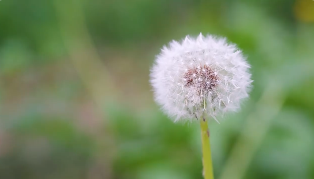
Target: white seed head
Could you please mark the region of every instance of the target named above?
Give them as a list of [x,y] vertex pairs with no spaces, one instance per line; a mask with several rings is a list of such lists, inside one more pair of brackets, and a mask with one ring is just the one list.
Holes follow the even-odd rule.
[[180,43],[176,41],[172,41],[168,47],[164,46],[161,52],[156,58],[155,64],[151,70],[151,83],[153,87],[155,95],[155,100],[161,105],[164,112],[176,121],[183,120],[191,120],[199,118],[203,115],[208,115],[214,118],[229,111],[236,111],[239,107],[242,99],[248,97],[248,94],[252,80],[249,71],[250,67],[242,53],[234,44],[227,43],[225,38],[219,38],[209,35],[205,37],[201,34],[196,38],[192,38],[188,36]]

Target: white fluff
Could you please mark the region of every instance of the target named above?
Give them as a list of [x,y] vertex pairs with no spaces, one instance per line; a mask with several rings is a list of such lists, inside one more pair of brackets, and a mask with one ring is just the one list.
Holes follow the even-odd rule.
[[240,101],[244,98],[248,97],[248,93],[250,89],[251,79],[251,75],[248,70],[250,67],[242,53],[234,44],[227,43],[225,38],[219,38],[209,35],[205,37],[201,34],[196,38],[192,38],[188,36],[180,43],[176,41],[172,41],[168,47],[164,46],[160,54],[156,57],[156,61],[151,70],[151,83],[154,90],[155,100],[161,105],[164,112],[176,121],[193,120],[200,118],[203,115],[208,115],[212,117],[216,120],[216,117],[223,114],[228,111],[236,111],[240,106]]

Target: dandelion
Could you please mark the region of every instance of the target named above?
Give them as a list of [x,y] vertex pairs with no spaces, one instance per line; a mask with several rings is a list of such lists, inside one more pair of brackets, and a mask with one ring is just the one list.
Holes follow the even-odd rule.
[[209,144],[209,134],[206,119],[213,118],[218,122],[218,118],[228,111],[235,111],[239,109],[241,101],[248,96],[252,80],[249,71],[250,67],[242,53],[234,44],[228,43],[225,38],[220,38],[209,35],[204,37],[201,33],[197,38],[192,38],[188,36],[180,43],[176,41],[172,41],[168,46],[164,46],[161,52],[156,58],[155,64],[151,70],[151,83],[153,87],[156,101],[160,105],[164,112],[176,122],[181,121],[201,121],[203,149],[203,160],[205,175],[206,179],[213,176]]

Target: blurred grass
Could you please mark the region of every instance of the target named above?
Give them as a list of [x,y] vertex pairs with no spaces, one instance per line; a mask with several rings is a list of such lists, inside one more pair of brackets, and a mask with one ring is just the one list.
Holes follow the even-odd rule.
[[[56,178],[60,179],[79,178],[106,178],[167,179],[202,178],[200,133],[198,124],[173,124],[155,105],[149,83],[149,69],[160,48],[172,39],[179,40],[188,34],[196,35],[200,32],[224,36],[239,46],[248,57],[254,81],[250,99],[243,103],[243,109],[239,113],[228,115],[219,126],[213,121],[210,125],[212,139],[214,167],[216,178],[222,177],[229,178],[309,179],[314,178],[314,144],[313,140],[314,122],[314,37],[313,12],[314,2],[310,0],[222,1],[180,1],[176,0],[146,1],[142,0],[126,1],[69,1],[65,2],[57,0],[46,1],[32,0],[22,2],[2,0],[0,4],[0,141],[0,178]],[[273,83],[275,90],[266,92]],[[262,103],[264,94],[268,94],[267,100]],[[232,175],[229,171],[236,171],[236,175]],[[273,106],[279,105],[277,111]]]

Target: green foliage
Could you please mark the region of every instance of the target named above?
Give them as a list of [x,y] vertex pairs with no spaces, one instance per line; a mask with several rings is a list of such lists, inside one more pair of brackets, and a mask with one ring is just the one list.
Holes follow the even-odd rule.
[[[80,36],[67,37],[63,31],[64,27],[71,24],[63,24],[56,4],[64,2],[58,0],[44,1],[35,0],[19,2],[8,0],[0,0],[0,86],[0,178],[28,179],[55,178],[61,179],[100,178],[129,179],[175,179],[202,178],[201,148],[199,124],[175,124],[162,114],[153,101],[152,93],[148,83],[149,69],[155,55],[162,46],[173,39],[179,40],[187,34],[196,35],[200,32],[225,36],[240,47],[248,57],[254,81],[250,99],[243,103],[243,108],[240,113],[228,115],[218,126],[214,121],[210,123],[212,148],[216,179],[224,172],[224,168],[241,133],[245,128],[246,121],[251,117],[263,121],[273,109],[259,101],[271,84],[275,84],[275,91],[266,104],[277,104],[281,94],[283,104],[278,112],[272,119],[266,134],[252,158],[243,178],[265,179],[309,179],[314,178],[313,138],[314,134],[314,69],[314,33],[313,22],[305,22],[296,16],[295,4],[293,0],[263,1],[206,1],[174,0],[146,1],[142,0],[126,1],[111,0],[69,1],[65,5],[70,13],[82,12],[83,16],[71,14],[73,24],[80,24],[82,29],[73,29],[73,34],[88,34],[86,37]],[[94,95],[92,90],[98,85],[109,86],[97,81],[95,86],[91,86],[93,78],[85,78],[78,75],[83,72],[72,62],[83,55],[88,62],[94,60],[95,56],[88,56],[93,51],[98,52],[117,90],[102,95],[112,97],[114,100]],[[95,49],[80,49],[73,54],[72,48],[67,46],[67,39],[90,47],[87,38],[91,37]],[[100,99],[105,101],[99,105]],[[254,128],[250,136],[254,136]],[[82,7],[78,11],[75,7]],[[244,155],[250,152],[243,151]]]

